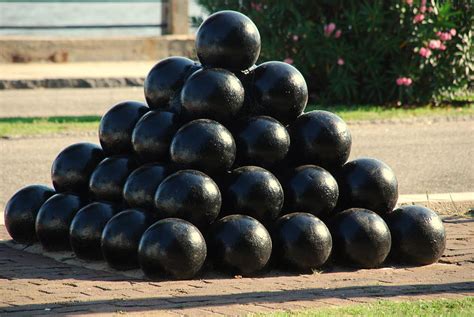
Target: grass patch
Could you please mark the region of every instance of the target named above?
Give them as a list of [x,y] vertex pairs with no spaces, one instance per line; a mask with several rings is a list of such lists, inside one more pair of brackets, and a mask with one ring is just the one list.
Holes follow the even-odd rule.
[[385,300],[369,304],[357,305],[334,308],[327,308],[312,310],[308,310],[297,312],[282,312],[266,314],[259,314],[253,316],[270,317],[310,317],[343,316],[421,316],[474,316],[474,297],[465,297],[461,299],[454,299],[422,300],[406,302],[397,302]]
[[20,117],[4,118],[0,118],[0,137],[15,136],[22,136],[46,134],[50,134],[72,132],[92,131],[98,129],[100,118],[99,116],[59,116],[57,117],[32,117],[24,118]]
[[[461,107],[450,106],[436,107],[424,106],[426,107],[409,108],[374,106],[345,106],[323,107],[309,104],[305,111],[317,110],[315,109],[333,111],[347,121],[368,120],[402,119],[418,117],[433,117],[474,115],[474,102]],[[55,117],[26,117],[0,118],[0,137],[22,136],[74,132],[93,131],[97,129],[100,121],[100,116],[59,116]]]
[[372,105],[341,106],[325,107],[314,105],[308,105],[305,111],[318,110],[325,110],[334,112],[346,121],[363,120],[376,120],[397,119],[401,119],[421,117],[434,117],[457,116],[474,115],[474,102],[461,107],[449,106],[438,107],[426,106],[413,108],[393,107],[388,107]]

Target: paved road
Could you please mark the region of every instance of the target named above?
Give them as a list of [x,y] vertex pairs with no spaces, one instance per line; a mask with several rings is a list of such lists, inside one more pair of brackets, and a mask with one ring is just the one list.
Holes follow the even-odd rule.
[[[459,121],[453,121],[377,124],[354,124],[350,125],[353,136],[353,150],[350,158],[355,158],[363,156],[375,157],[384,161],[393,168],[398,177],[401,194],[437,193],[452,192],[474,192],[474,120]],[[0,210],[15,191],[25,185],[35,183],[50,183],[49,175],[51,163],[59,151],[66,146],[73,143],[82,141],[97,142],[97,136],[78,135],[5,140],[0,140],[0,180]]]

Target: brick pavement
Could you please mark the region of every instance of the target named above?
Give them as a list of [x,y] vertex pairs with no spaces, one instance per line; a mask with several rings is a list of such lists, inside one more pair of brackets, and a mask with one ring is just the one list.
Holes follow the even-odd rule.
[[23,315],[80,315],[92,313],[103,314],[150,314],[168,316],[188,315],[197,316],[245,315],[257,312],[272,312],[276,310],[299,310],[307,308],[364,303],[380,299],[410,300],[419,298],[456,297],[468,295],[474,296],[474,218],[444,217],[448,238],[447,250],[438,264],[422,267],[393,267],[389,265],[380,269],[366,270],[350,270],[342,268],[330,268],[314,274],[302,275],[272,271],[263,276],[248,278],[230,277],[216,273],[205,273],[194,280],[182,281],[151,281],[142,279],[137,270],[125,274],[108,269],[103,263],[96,263],[86,267],[67,253],[55,254],[56,259],[50,258],[53,254],[45,253],[37,246],[28,248],[28,252],[18,250],[21,246],[11,243],[4,227],[0,227],[0,255],[0,316],[14,314]]

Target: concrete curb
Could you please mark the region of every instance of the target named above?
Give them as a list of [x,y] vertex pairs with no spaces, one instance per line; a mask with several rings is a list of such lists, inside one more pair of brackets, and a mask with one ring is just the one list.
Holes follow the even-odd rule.
[[130,87],[142,87],[144,83],[145,77],[123,77],[121,78],[58,78],[36,79],[18,79],[16,80],[0,79],[0,90],[15,89],[25,89],[48,88],[107,88]]

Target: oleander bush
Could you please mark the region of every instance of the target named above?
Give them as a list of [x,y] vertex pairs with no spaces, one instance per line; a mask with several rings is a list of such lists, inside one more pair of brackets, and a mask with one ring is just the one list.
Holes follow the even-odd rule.
[[[310,88],[312,100],[322,104],[357,103],[411,104],[437,102],[456,91],[473,87],[474,69],[474,4],[472,0],[446,1],[406,0],[402,1],[362,0],[197,0],[210,13],[226,9],[237,10],[249,16],[256,24],[262,36],[262,52],[259,62],[267,60],[282,60],[295,65],[304,74]],[[197,24],[199,19],[193,18]]]

